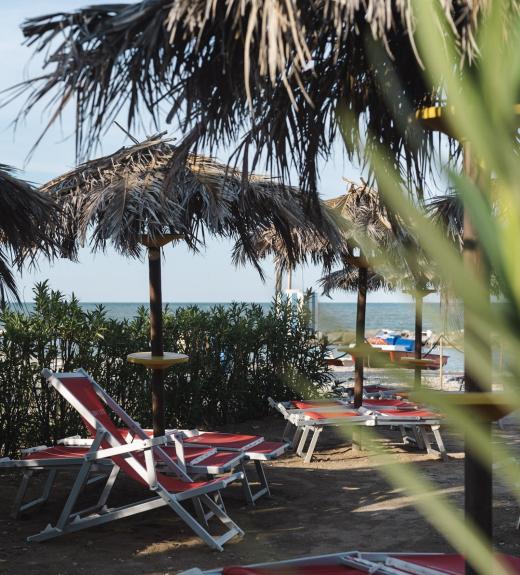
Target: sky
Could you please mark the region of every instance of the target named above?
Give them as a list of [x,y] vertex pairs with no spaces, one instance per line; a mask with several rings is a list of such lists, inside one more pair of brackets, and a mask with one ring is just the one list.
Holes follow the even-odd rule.
[[[164,249],[163,266],[163,301],[175,302],[269,301],[274,293],[274,268],[271,260],[262,264],[267,279],[263,283],[253,266],[235,268],[231,261],[232,242],[211,237],[204,252],[195,254],[182,245],[168,246]],[[75,293],[80,300],[86,302],[145,302],[148,298],[147,262],[126,258],[109,249],[106,253],[92,254],[87,247],[80,251],[79,264],[62,259],[51,263],[41,260],[37,269],[23,271],[17,278],[21,299],[27,301],[32,300],[32,288],[35,282],[48,279],[51,287],[67,294]],[[0,110],[0,162],[21,169],[21,177],[39,184],[65,172],[75,166],[73,124],[74,116],[72,107],[63,116],[60,125],[56,124],[28,159],[28,154],[48,120],[48,112],[42,107],[32,113],[14,129],[12,123],[25,100],[21,98]],[[0,60],[3,64],[0,79],[0,92],[27,78],[42,72],[42,57],[32,57],[32,48],[24,46],[20,25],[26,18],[103,3],[107,0],[20,0],[11,3],[4,0],[0,5]],[[340,195],[345,191],[344,177],[357,181],[363,172],[345,158],[339,143],[332,158],[321,166],[319,192],[324,199]],[[320,268],[313,266],[299,267],[293,275],[293,288],[317,288],[316,282],[321,277]],[[125,135],[115,126],[109,128],[97,153],[111,153],[129,142]],[[369,295],[369,301],[377,302],[410,301],[405,294],[376,292]],[[355,301],[356,295],[336,292],[332,301]],[[136,129],[133,134],[140,139],[154,132],[151,124],[148,130]],[[225,161],[230,150],[222,150],[216,158]],[[165,120],[160,129],[169,130]]]

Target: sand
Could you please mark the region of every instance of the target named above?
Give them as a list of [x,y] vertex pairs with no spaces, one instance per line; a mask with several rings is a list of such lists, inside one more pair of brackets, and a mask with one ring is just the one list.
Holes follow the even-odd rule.
[[[354,452],[346,441],[332,432],[324,432],[321,437],[314,462],[306,464],[292,453],[266,466],[273,497],[260,499],[254,508],[246,507],[239,486],[230,487],[224,494],[228,512],[245,531],[245,537],[228,542],[223,553],[211,551],[171,512],[164,508],[43,543],[26,543],[26,537],[41,530],[49,520],[56,520],[72,477],[63,474],[47,506],[31,513],[19,520],[13,520],[7,515],[19,481],[18,473],[2,472],[0,479],[0,572],[16,575],[65,574],[172,574],[196,566],[202,568],[292,558],[304,555],[354,550],[373,551],[410,551],[437,552],[450,551],[450,546],[414,508],[414,501],[404,490],[391,486],[380,473],[377,458],[364,452]],[[413,462],[422,473],[433,482],[437,491],[446,494],[460,508],[463,504],[463,453],[460,438],[445,430],[444,435],[450,456],[448,462],[399,444],[398,433],[388,431],[381,434],[381,443],[396,461]],[[520,536],[514,525],[520,511],[512,496],[495,480],[494,518],[496,547],[505,553],[520,554]],[[260,434],[273,439],[280,437],[283,427],[282,419],[274,415],[259,421],[253,421],[227,429]],[[494,429],[495,440],[503,439],[517,451],[520,434],[516,420],[509,417],[503,430]],[[130,481],[122,480],[113,503],[123,503],[147,494]],[[95,497],[97,490],[93,485],[84,495],[85,502]]]

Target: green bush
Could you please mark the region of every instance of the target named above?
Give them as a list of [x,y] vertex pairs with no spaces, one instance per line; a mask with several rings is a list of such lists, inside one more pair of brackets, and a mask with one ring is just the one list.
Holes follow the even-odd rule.
[[[211,427],[264,416],[268,410],[267,397],[312,396],[328,377],[324,359],[326,342],[317,339],[314,331],[308,327],[308,315],[304,309],[294,311],[286,301],[276,298],[266,313],[260,305],[237,303],[204,311],[194,305],[171,311],[166,308],[164,317],[165,347],[189,355],[189,362],[172,368],[165,373],[166,421],[169,427]],[[43,366],[58,371],[70,371],[83,366],[142,426],[151,426],[150,371],[126,362],[127,353],[149,349],[149,324],[147,311],[143,306],[133,319],[117,320],[108,318],[102,305],[91,311],[84,311],[75,296],[67,299],[58,291],[52,291],[46,282],[35,286],[35,306],[30,312],[6,307],[0,313],[3,331],[0,337],[0,451],[4,456],[16,454],[19,448],[52,442],[64,436],[84,432],[79,416],[41,379],[40,373]]]

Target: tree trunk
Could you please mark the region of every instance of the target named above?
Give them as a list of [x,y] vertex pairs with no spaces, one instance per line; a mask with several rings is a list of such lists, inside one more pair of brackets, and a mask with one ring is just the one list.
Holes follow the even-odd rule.
[[[492,522],[492,476],[490,467],[481,463],[468,448],[468,442],[466,437],[465,452],[465,513],[467,518],[472,520],[485,538],[491,552],[493,535]],[[486,355],[485,359],[488,367],[483,374],[481,370],[477,375],[472,368],[470,355],[467,344],[464,351],[464,368],[465,392],[483,392],[491,390],[491,345],[489,339],[479,341],[479,356]],[[465,209],[464,220],[464,266],[481,277],[488,285],[489,281],[489,274],[486,268],[482,251],[478,244],[478,237],[477,232]],[[464,168],[467,175],[475,182],[482,177],[476,159],[472,157],[471,147],[466,143],[464,150]],[[476,337],[472,330],[471,320],[465,308],[464,319],[464,333],[465,341],[475,341]],[[478,422],[487,441],[491,442],[491,423],[482,420]],[[477,575],[477,571],[467,562],[465,569],[466,575]]]
[[[360,267],[358,271],[358,291],[356,317],[356,347],[363,346],[365,339],[366,311],[366,301],[368,277],[368,271],[366,267]],[[364,354],[358,354],[355,358],[355,375],[354,398],[354,405],[356,408],[362,406],[364,373],[364,364],[365,358]]]
[[[420,286],[417,285],[415,295],[415,329],[414,352],[415,359],[422,359],[422,341],[423,319],[423,299],[424,295]],[[421,386],[421,375],[422,371],[420,367],[416,365],[414,372],[414,384],[417,389]]]
[[[161,269],[161,252],[159,247],[148,247],[149,265],[150,316],[150,332],[151,352],[152,356],[162,356],[164,349],[163,339]],[[152,402],[153,431],[155,437],[161,436],[165,434],[164,411],[164,389],[163,370],[159,369],[153,369],[151,380]]]

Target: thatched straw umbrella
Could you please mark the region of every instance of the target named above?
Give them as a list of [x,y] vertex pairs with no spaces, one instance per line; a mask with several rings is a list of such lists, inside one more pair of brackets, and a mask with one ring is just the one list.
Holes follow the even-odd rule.
[[[342,131],[350,153],[354,155],[360,133],[366,138],[366,152],[371,153],[374,144],[388,149],[392,162],[404,161],[410,175],[421,177],[430,142],[409,119],[413,119],[413,110],[436,101],[438,95],[425,82],[414,39],[415,17],[413,3],[403,2],[346,0],[342,2],[266,0],[254,2],[217,2],[213,0],[145,0],[133,3],[97,5],[73,12],[61,12],[28,20],[22,28],[29,44],[45,56],[48,71],[17,87],[12,96],[29,95],[23,115],[43,99],[50,99],[55,120],[75,95],[78,147],[85,151],[123,108],[132,124],[145,109],[158,119],[158,101],[183,131],[198,125],[198,139],[214,149],[249,132],[242,151],[246,157],[253,144],[259,157],[263,152],[284,174],[292,164],[301,176],[300,187],[305,191],[316,192],[319,158],[329,156],[338,128],[337,116],[344,112],[355,121],[343,123]],[[463,64],[473,60],[476,54],[475,31],[485,3],[471,0],[444,0],[438,4],[456,36]]]
[[19,299],[13,274],[11,268],[12,263],[19,268],[25,261],[34,262],[39,253],[49,257],[57,255],[60,247],[57,240],[60,231],[57,225],[58,210],[52,199],[37,191],[28,183],[15,177],[13,168],[0,163],[0,304],[4,305],[8,294]]
[[[346,193],[338,197],[325,202],[328,207],[334,210],[349,225],[344,232],[346,242],[350,247],[352,253],[356,248],[359,252],[358,260],[354,265],[357,270],[357,293],[358,291],[356,314],[356,348],[363,348],[365,341],[366,317],[366,301],[369,282],[377,281],[378,275],[371,270],[372,266],[371,260],[382,253],[389,254],[394,254],[398,248],[398,235],[378,192],[364,181],[360,184],[350,182]],[[361,351],[355,355],[354,403],[357,408],[362,404],[364,371],[364,355]],[[343,261],[343,265],[348,271],[347,275],[354,282],[352,266],[351,262]],[[366,246],[362,252],[363,238],[367,238],[378,253]]]
[[[331,245],[326,236],[310,230],[295,229],[292,233],[296,247],[291,261],[284,249],[282,239],[278,237],[275,230],[269,230],[256,239],[256,249],[260,257],[273,255],[277,269],[289,269],[294,266],[294,262],[303,263],[309,261],[322,264],[327,274],[322,278],[321,285],[326,293],[334,289],[346,289],[358,292],[356,316],[356,343],[359,353],[355,355],[355,405],[362,405],[364,369],[364,357],[362,349],[365,341],[366,307],[367,291],[384,288],[391,289],[403,288],[412,293],[416,301],[415,326],[415,357],[421,359],[422,341],[422,300],[429,292],[434,279],[424,264],[423,254],[411,255],[418,249],[413,234],[394,217],[393,221],[377,190],[363,181],[359,183],[350,182],[346,193],[336,198],[324,201],[324,219],[341,230],[342,243],[335,246]],[[415,381],[420,384],[421,369],[415,369]],[[341,269],[331,272],[334,264],[339,264]]]
[[[348,278],[349,286],[358,290],[358,298],[356,322],[356,345],[363,347],[365,335],[366,293],[369,286],[375,287],[383,281],[382,276],[371,270],[370,256],[376,257],[375,253],[366,254],[359,252],[360,240],[367,235],[377,249],[383,251],[395,251],[397,240],[394,231],[378,193],[364,182],[360,185],[351,182],[346,194],[330,200],[323,201],[323,220],[331,227],[336,227],[341,232],[341,242],[333,246],[326,235],[311,229],[294,228],[292,232],[295,248],[291,258],[284,248],[283,240],[273,228],[260,235],[256,240],[256,250],[260,258],[273,255],[277,270],[289,270],[297,263],[301,264],[309,261],[322,264],[324,269],[329,272],[334,264],[340,264],[343,268],[329,277],[331,281]],[[363,392],[363,357],[361,353],[355,357],[355,405],[361,405]],[[235,259],[243,259],[245,254],[237,253]],[[346,277],[344,270],[349,270]]]
[[[218,163],[210,158],[188,153],[185,148],[175,147],[160,134],[108,156],[88,162],[42,186],[42,192],[52,195],[63,209],[63,226],[78,245],[84,244],[90,234],[93,250],[103,250],[110,243],[123,255],[139,256],[144,244],[148,250],[150,286],[151,359],[163,356],[161,273],[161,247],[172,240],[182,240],[194,249],[203,244],[206,234],[234,238],[248,258],[256,264],[257,256],[252,239],[262,231],[272,226],[283,240],[290,259],[294,251],[291,229],[296,226],[320,226],[320,214],[316,211],[314,222],[305,217],[303,197],[298,189],[284,186],[269,178],[245,174]],[[155,435],[164,434],[163,371],[155,367],[152,371],[152,407]]]

